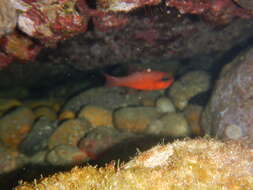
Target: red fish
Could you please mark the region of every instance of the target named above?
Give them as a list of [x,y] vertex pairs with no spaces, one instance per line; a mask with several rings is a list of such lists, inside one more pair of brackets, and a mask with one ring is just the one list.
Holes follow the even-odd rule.
[[136,72],[124,77],[117,77],[106,74],[104,74],[106,78],[106,86],[110,86],[111,87],[116,86],[120,86],[141,90],[157,90],[164,89],[172,85],[174,78],[169,74],[165,72],[157,71],[153,71],[149,69],[141,72]]

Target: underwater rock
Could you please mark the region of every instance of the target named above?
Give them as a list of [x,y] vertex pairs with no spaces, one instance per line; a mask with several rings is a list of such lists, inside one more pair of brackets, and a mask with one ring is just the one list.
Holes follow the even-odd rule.
[[157,99],[156,103],[156,107],[158,111],[159,112],[164,113],[171,112],[175,112],[175,108],[172,102],[169,98],[165,97],[159,97],[161,98]]
[[148,127],[147,132],[153,135],[157,135],[174,137],[178,137],[189,136],[191,132],[188,125],[186,120],[183,115],[179,113],[171,112],[172,113],[168,113],[160,118],[153,121],[152,121]]
[[148,126],[154,119],[158,118],[158,117],[162,114],[157,111],[155,107],[126,107],[115,111],[113,118],[114,118],[114,127],[118,129],[120,129],[126,131],[138,133],[142,133],[146,131]]
[[251,10],[252,12],[253,8],[253,1],[249,0],[234,0],[239,6],[247,10]]
[[80,110],[79,115],[78,113],[78,118],[83,118],[89,121],[90,122],[92,127],[107,126],[111,127],[113,126],[112,121],[112,111],[98,106],[88,105],[86,106]]
[[188,124],[191,129],[193,135],[198,136],[202,136],[204,132],[200,125],[201,117],[201,115],[203,111],[203,107],[198,105],[188,104],[186,108],[185,107],[183,114],[184,112],[184,116],[186,119]]
[[55,121],[57,119],[57,115],[55,111],[51,108],[46,106],[40,106],[42,107],[38,107],[33,110],[34,114],[35,114],[36,118],[44,117],[51,121]]
[[75,112],[69,110],[65,110],[61,112],[60,113],[58,117],[58,120],[61,120],[59,121],[63,120],[67,120],[74,119],[76,116]]
[[48,152],[48,150],[42,150],[44,151],[36,152],[35,154],[30,157],[29,158],[28,162],[30,163],[28,164],[35,165],[46,165],[47,163],[45,161],[46,156]]
[[63,100],[59,98],[58,99],[52,98],[45,98],[43,99],[29,99],[24,101],[24,105],[29,108],[34,110],[35,109],[39,108],[40,107],[48,107],[52,108],[55,112],[58,112],[60,109],[63,103]]
[[148,0],[144,1],[136,0],[138,1],[114,0],[98,0],[97,3],[97,7],[102,10],[110,12],[128,12],[134,9],[136,9],[145,6],[150,6],[159,4],[162,1],[160,0]]
[[79,141],[78,146],[83,152],[87,153],[87,154],[90,158],[95,160],[99,159],[103,160],[103,155],[118,143],[122,142],[125,139],[129,137],[134,136],[127,133],[120,132],[114,128],[110,127],[98,127],[100,128],[95,128],[90,131]]
[[63,123],[58,126],[58,127],[50,137],[48,140],[48,146],[50,149],[58,145],[64,144],[67,145],[77,146],[78,141],[87,133],[90,127],[90,123],[87,121],[83,119],[72,119],[70,120],[64,121]]
[[57,128],[57,124],[56,123],[52,123],[48,118],[47,118],[44,117],[40,118],[36,121],[31,130],[27,135],[25,139],[22,142],[19,147],[19,150],[23,153],[29,156],[31,156],[40,151],[46,148],[48,144],[48,142],[47,142],[49,138],[55,130]]
[[66,166],[79,164],[85,162],[89,160],[89,157],[83,152],[79,150],[76,146],[66,145],[62,144],[62,145],[55,146],[46,156],[46,161],[51,164],[55,166]]
[[9,110],[17,107],[22,105],[22,103],[18,100],[14,99],[0,98],[0,115],[4,114],[5,112]]
[[249,138],[253,146],[253,143],[253,84],[253,50],[252,48],[244,52],[243,52],[233,59],[231,63],[227,64],[223,69],[215,86],[210,100],[208,104],[203,113],[202,120],[201,124],[207,134],[214,136],[221,139],[234,139]]
[[1,0],[0,3],[0,37],[13,31],[16,26],[17,18],[17,14],[15,9],[12,4],[13,4],[13,2],[8,0]]
[[5,173],[10,172],[25,164],[26,162],[27,161],[25,156],[20,153],[16,151],[5,148],[1,143],[0,148],[0,174],[4,174]]
[[7,146],[9,146],[15,149],[18,147],[18,146],[24,139],[31,129],[33,123],[35,119],[35,115],[34,114],[29,108],[23,107],[19,107],[4,116],[0,119],[0,140]]
[[162,92],[160,91],[153,91],[148,93],[146,92],[138,92],[130,94],[131,93],[126,93],[125,88],[121,87],[115,87],[111,88],[103,87],[99,87],[97,88],[93,88],[82,92],[76,96],[72,98],[64,105],[63,110],[70,110],[76,112],[80,110],[83,106],[88,105],[92,105],[105,108],[111,110],[113,110],[117,108],[129,106],[129,105],[133,106],[137,106],[141,104],[143,99],[150,98],[156,98],[160,96]]
[[124,190],[129,189],[134,190],[153,189],[160,190],[169,189],[180,190],[185,189],[189,190],[204,189],[215,189],[244,190],[253,188],[253,161],[252,150],[242,145],[242,143],[234,141],[222,142],[211,139],[195,139],[191,140],[175,141],[174,143],[163,145],[158,145],[145,152],[139,154],[126,164],[119,164],[111,163],[102,168],[88,166],[81,168],[76,167],[68,172],[60,172],[48,177],[37,180],[32,183],[23,182],[14,190],[58,190],[62,189],[71,190],[80,190],[84,189],[91,190]]
[[180,110],[183,110],[187,105],[189,100],[196,95],[202,92],[207,91],[210,87],[210,77],[208,73],[204,71],[193,71],[184,75],[178,80],[173,84],[171,88],[169,88],[168,95],[172,100],[174,105]]

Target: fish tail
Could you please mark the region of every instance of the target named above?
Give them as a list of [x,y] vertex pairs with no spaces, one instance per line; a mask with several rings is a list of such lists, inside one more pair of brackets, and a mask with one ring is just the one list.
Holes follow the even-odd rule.
[[118,78],[110,75],[106,73],[103,72],[103,76],[104,75],[106,80],[105,81],[105,86],[110,87],[118,86],[119,84]]

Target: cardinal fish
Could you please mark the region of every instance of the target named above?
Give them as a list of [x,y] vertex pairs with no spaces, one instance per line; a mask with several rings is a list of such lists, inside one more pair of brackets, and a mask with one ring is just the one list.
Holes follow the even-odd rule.
[[115,86],[119,86],[131,88],[139,90],[158,90],[167,88],[173,84],[174,79],[169,73],[158,71],[154,71],[149,69],[144,71],[138,72],[136,72],[124,77],[117,77],[104,73],[104,75],[106,79],[106,86],[112,87]]

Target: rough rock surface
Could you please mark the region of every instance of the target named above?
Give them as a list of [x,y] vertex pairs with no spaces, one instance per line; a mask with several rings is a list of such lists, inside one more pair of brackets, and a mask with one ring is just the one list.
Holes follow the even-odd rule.
[[245,9],[249,10],[253,10],[253,1],[251,0],[233,0],[238,4],[240,4],[238,5]]
[[171,144],[163,145],[159,145],[147,151],[140,154],[126,164],[118,165],[112,163],[103,168],[98,168],[90,166],[82,168],[73,168],[70,172],[58,173],[52,176],[38,180],[34,180],[34,183],[23,183],[14,189],[17,190],[58,190],[62,189],[69,190],[120,190],[124,190],[129,189],[134,190],[153,189],[160,190],[169,189],[180,190],[185,189],[189,190],[204,189],[221,189],[238,190],[253,189],[253,176],[252,171],[253,165],[252,158],[252,151],[241,144],[237,142],[229,142],[225,143],[213,140],[201,139],[194,140],[178,141]]
[[11,1],[9,0],[1,0],[0,3],[0,37],[5,34],[12,32],[16,25],[17,17],[16,11],[12,5]]
[[24,139],[31,129],[34,121],[35,120],[35,116],[33,112],[29,108],[23,107],[21,106],[12,111],[8,113],[0,119],[0,139],[6,146],[16,149],[19,145]]
[[83,70],[95,68],[120,63],[126,63],[132,60],[139,60],[142,62],[157,60],[157,58],[186,58],[202,54],[223,53],[244,40],[251,36],[251,20],[235,20],[230,24],[219,29],[215,29],[215,26],[207,24],[203,22],[195,22],[187,17],[181,17],[179,20],[174,14],[159,13],[155,12],[156,16],[152,17],[148,16],[131,16],[128,23],[124,28],[120,29],[111,30],[107,32],[93,31],[86,32],[85,35],[80,35],[66,42],[55,51],[50,51],[52,56],[46,61],[53,63],[62,63],[67,59],[69,64],[76,68]]
[[138,133],[142,133],[146,131],[150,123],[161,115],[154,107],[149,107],[142,106],[138,107],[129,107],[118,109],[114,114],[114,127],[121,130],[126,131]]
[[252,35],[252,20],[235,20],[228,25],[218,28],[212,25],[209,25],[201,21],[182,16],[179,19],[176,12],[167,15],[166,10],[159,10],[151,13],[148,11],[140,16],[137,14],[129,17],[129,23],[123,28],[110,30],[106,32],[102,32],[95,30],[89,30],[85,33],[68,40],[55,49],[49,49],[42,51],[38,59],[30,64],[12,64],[1,72],[0,79],[0,86],[5,86],[9,87],[10,84],[25,85],[29,85],[36,84],[37,87],[43,83],[56,82],[60,77],[73,78],[76,74],[80,74],[76,69],[84,71],[85,70],[100,68],[106,66],[120,63],[125,64],[134,60],[140,62],[140,64],[147,62],[152,62],[158,59],[189,59],[194,56],[198,57],[202,55],[212,56],[212,63],[217,63],[214,59],[219,59],[221,55],[235,46],[247,44],[250,40]]
[[152,121],[148,127],[148,133],[157,135],[168,136],[176,137],[189,136],[190,132],[190,130],[186,120],[182,114],[173,112],[172,113],[168,113],[155,120]]
[[188,104],[189,100],[193,97],[201,93],[209,90],[211,85],[210,77],[209,73],[202,71],[198,70],[200,71],[193,71],[189,72],[181,77],[179,80],[175,81],[175,82],[172,87],[168,89],[168,95],[172,100],[174,104],[179,110],[183,110]]
[[26,136],[19,146],[19,150],[23,153],[29,156],[33,155],[38,152],[46,148],[47,146],[47,141],[57,127],[58,126],[46,118],[40,118],[33,124],[32,128]]
[[85,162],[90,159],[89,158],[88,155],[84,152],[80,150],[75,146],[67,145],[62,144],[62,145],[55,146],[52,150],[50,150],[46,156],[46,161],[52,165],[57,166],[65,166],[72,165],[72,166]]
[[93,88],[82,92],[72,98],[64,105],[63,110],[67,110],[78,111],[84,106],[88,105],[92,105],[105,108],[111,110],[118,108],[125,107],[130,105],[133,106],[137,106],[141,104],[144,99],[155,99],[162,94],[162,91],[151,91],[150,93],[146,93],[142,91],[130,94],[131,93],[126,93],[124,88],[122,87],[107,88],[101,87],[97,87],[99,88]]
[[212,96],[203,114],[202,119],[202,125],[206,133],[219,138],[224,139],[239,139],[245,137],[250,138],[253,143],[253,140],[253,96],[253,50],[252,48],[247,51],[239,55],[230,63],[225,66],[222,71],[214,89]]
[[87,121],[83,119],[73,119],[62,122],[59,126],[50,137],[48,140],[48,146],[50,149],[58,145],[64,144],[67,145],[76,146],[78,142],[88,131],[90,127],[90,123]]

